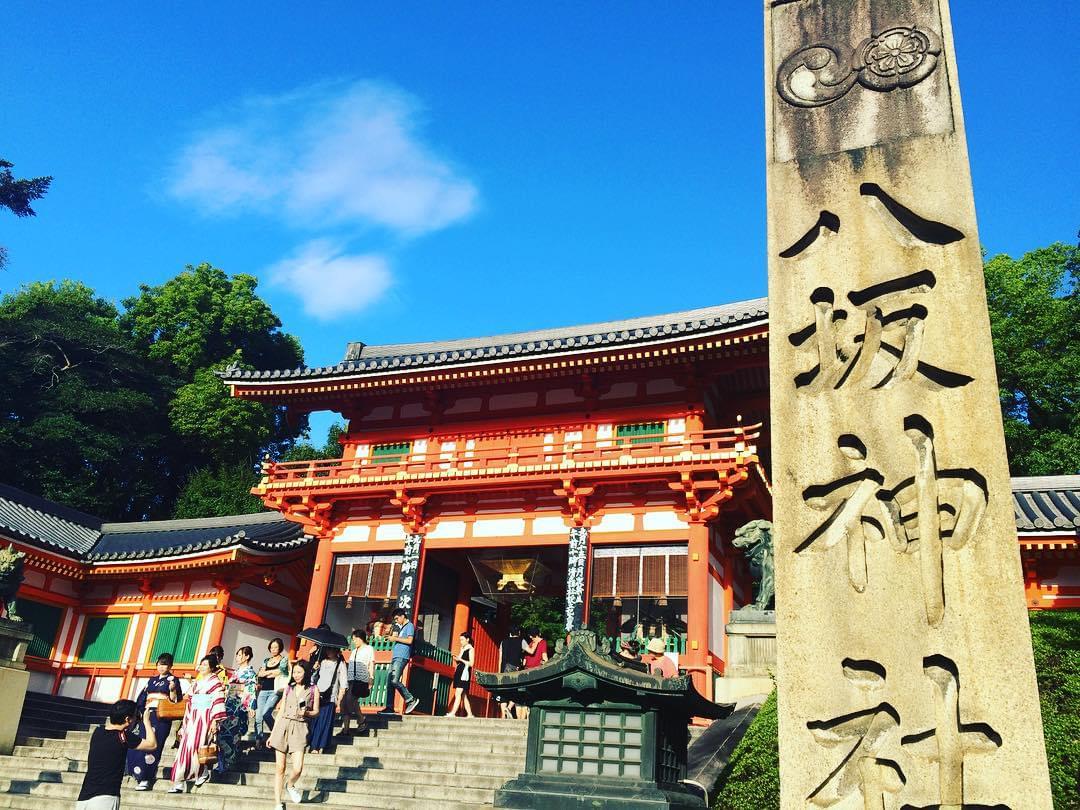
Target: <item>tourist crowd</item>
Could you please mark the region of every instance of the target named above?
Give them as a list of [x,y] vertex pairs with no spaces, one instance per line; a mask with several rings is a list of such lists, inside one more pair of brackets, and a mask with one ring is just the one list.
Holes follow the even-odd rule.
[[[273,638],[259,663],[249,645],[236,649],[231,670],[224,665],[225,651],[218,645],[199,661],[195,672],[181,678],[173,673],[174,657],[166,652],[157,659],[157,673],[149,679],[136,701],[122,700],[112,706],[107,724],[95,730],[90,743],[88,767],[76,810],[118,810],[121,781],[126,771],[135,781],[136,790],[149,790],[157,778],[162,754],[175,722],[179,721],[169,793],[184,793],[236,768],[239,757],[253,750],[272,749],[276,760],[275,799],[278,810],[284,809],[283,794],[299,804],[303,796],[297,785],[303,771],[305,752],[320,753],[329,747],[336,721],[340,719],[342,737],[361,732],[367,726],[361,707],[370,694],[375,675],[375,652],[369,641],[373,632],[391,649],[384,714],[394,714],[395,693],[401,695],[404,714],[412,713],[420,702],[406,687],[402,677],[412,655],[417,629],[403,610],[397,610],[391,623],[376,620],[352,631],[346,655],[337,644],[314,644],[306,656],[290,660],[283,639]],[[498,670],[505,673],[540,666],[549,659],[548,644],[538,628],[512,628],[499,646]],[[458,638],[448,716],[473,716],[468,693],[475,671],[475,650],[471,634],[463,631]],[[624,641],[615,657],[618,662],[668,678],[678,674],[660,639],[653,638],[640,658],[635,640]],[[507,702],[501,706],[505,717],[521,718],[528,710]],[[334,637],[327,624],[316,629]]]

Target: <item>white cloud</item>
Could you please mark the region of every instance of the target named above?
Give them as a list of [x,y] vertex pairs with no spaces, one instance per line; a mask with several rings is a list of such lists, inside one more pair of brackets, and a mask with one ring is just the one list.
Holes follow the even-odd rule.
[[175,198],[192,203],[207,213],[276,212],[293,224],[308,228],[324,224],[365,227],[380,226],[407,237],[440,229],[468,217],[477,207],[477,188],[459,170],[421,141],[418,134],[420,105],[412,96],[388,84],[361,82],[343,86],[320,86],[279,96],[251,99],[227,116],[230,120],[198,132],[176,160],[168,187]]
[[267,268],[266,272],[272,284],[286,287],[301,299],[305,313],[321,320],[330,320],[345,314],[360,310],[379,299],[391,285],[392,281],[388,262],[382,256],[375,254],[351,255],[346,253],[343,246],[326,239],[315,239],[301,246],[292,255]]
[[293,255],[266,269],[272,280],[295,291],[309,314],[328,319],[359,310],[376,300],[392,284],[389,259],[374,253],[349,255],[343,245],[358,238],[382,235],[405,241],[449,226],[470,217],[478,205],[478,189],[461,171],[420,139],[421,106],[413,96],[387,83],[360,82],[349,84],[325,84],[277,96],[253,98],[223,113],[220,121],[195,133],[174,162],[166,186],[172,196],[210,215],[251,214],[278,219],[295,228],[322,236],[299,247]]

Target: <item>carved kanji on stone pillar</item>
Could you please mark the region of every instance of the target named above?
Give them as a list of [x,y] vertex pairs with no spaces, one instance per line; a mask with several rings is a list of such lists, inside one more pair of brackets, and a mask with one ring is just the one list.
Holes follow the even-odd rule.
[[[765,18],[771,431],[781,809],[796,810],[861,790],[866,808],[959,808],[966,796],[1018,810],[1050,808],[1051,800],[1016,534],[948,0],[763,0]],[[869,712],[866,702],[821,674],[842,660],[871,660],[888,672],[889,713]],[[904,743],[895,754],[867,744],[875,730],[900,720]],[[964,714],[980,718],[987,728],[967,727],[956,718],[957,667],[966,680]],[[841,764],[822,745],[851,734],[861,742]],[[926,732],[927,677],[934,683],[943,718]],[[881,759],[900,764],[905,779],[893,779]],[[913,664],[931,652],[942,659],[922,669]],[[961,774],[964,756],[978,752],[980,760]],[[821,706],[828,706],[832,720],[820,720]]]

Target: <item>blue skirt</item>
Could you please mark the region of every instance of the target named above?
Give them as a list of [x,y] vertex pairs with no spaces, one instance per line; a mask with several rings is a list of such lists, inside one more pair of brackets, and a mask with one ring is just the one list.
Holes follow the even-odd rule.
[[332,733],[334,721],[335,706],[332,702],[321,706],[318,714],[313,720],[311,725],[309,749],[322,751],[328,747]]

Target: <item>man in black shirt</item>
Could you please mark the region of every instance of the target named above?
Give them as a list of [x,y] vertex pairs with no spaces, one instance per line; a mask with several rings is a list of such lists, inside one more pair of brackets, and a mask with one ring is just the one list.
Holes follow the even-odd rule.
[[76,804],[76,810],[119,810],[121,785],[125,770],[127,750],[152,751],[157,747],[157,741],[153,724],[150,719],[150,707],[145,711],[143,717],[143,726],[146,730],[146,739],[133,735],[130,730],[138,715],[136,702],[129,700],[119,700],[112,706],[105,724],[94,729],[90,741],[87,770]]
[[[509,635],[500,643],[499,652],[499,671],[503,673],[519,671],[521,668],[523,650],[521,632],[520,628],[515,625],[509,628]],[[516,718],[516,706],[512,701],[502,704],[503,717]]]

